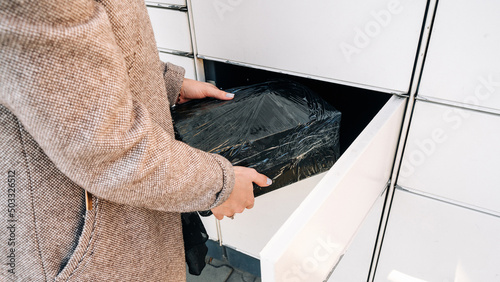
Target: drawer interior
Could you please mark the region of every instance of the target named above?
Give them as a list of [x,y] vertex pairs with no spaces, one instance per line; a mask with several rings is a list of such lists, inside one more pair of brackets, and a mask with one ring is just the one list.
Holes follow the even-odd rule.
[[320,95],[324,99],[342,113],[340,132],[340,149],[342,154],[350,145],[389,99],[392,95],[385,93],[342,85],[311,79],[240,66],[220,62],[204,60],[205,76],[207,81],[214,81],[218,88],[225,89],[240,86],[249,85],[276,79],[287,79],[295,81],[307,86]]

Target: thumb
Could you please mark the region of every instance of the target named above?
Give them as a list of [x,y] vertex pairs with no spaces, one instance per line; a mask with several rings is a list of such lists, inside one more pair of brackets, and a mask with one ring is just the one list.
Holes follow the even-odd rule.
[[272,180],[270,178],[263,174],[257,173],[253,180],[254,183],[261,187],[266,187],[272,184]]
[[234,94],[223,91],[212,85],[211,85],[210,89],[207,94],[207,96],[221,100],[231,100],[234,98]]

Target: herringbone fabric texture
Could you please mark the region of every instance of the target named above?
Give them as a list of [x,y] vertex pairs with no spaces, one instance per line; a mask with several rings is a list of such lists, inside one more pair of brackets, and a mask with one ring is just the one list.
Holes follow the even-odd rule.
[[[143,0],[66,1],[56,0],[0,1],[0,219],[12,228],[0,231],[0,280],[31,281],[185,281],[185,266],[179,212],[206,210],[219,204],[229,196],[234,184],[232,165],[224,158],[197,150],[175,140],[169,107],[177,99],[184,73],[182,68],[159,61],[150,22]],[[94,210],[85,212],[84,188],[94,195]]]

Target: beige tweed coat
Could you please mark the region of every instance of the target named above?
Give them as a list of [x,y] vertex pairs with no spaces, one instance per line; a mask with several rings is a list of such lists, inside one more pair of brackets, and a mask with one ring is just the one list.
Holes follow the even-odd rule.
[[[224,158],[197,150],[175,140],[169,107],[178,97],[184,72],[182,68],[159,61],[151,26],[143,0],[10,0],[0,2],[0,229],[0,281],[185,281],[185,268],[180,218],[180,212],[206,210],[219,204],[229,196],[234,184],[234,175],[231,164]],[[84,188],[93,194],[93,210],[85,211]]]

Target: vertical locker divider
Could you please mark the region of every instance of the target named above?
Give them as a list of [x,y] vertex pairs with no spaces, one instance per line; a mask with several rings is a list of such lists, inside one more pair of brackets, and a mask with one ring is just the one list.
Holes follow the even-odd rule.
[[190,34],[193,53],[194,57],[194,61],[196,74],[196,79],[199,81],[206,81],[205,74],[203,60],[199,58],[198,57],[198,52],[196,40],[196,36],[194,23],[192,9],[192,5],[191,0],[186,0],[188,17]]
[[386,229],[396,185],[398,175],[410,126],[416,98],[425,60],[427,49],[428,47],[438,3],[438,0],[429,0],[427,4],[424,23],[423,22],[422,32],[415,61],[415,65],[412,76],[412,80],[410,85],[408,102],[402,126],[401,133],[397,150],[392,174],[390,180],[389,190],[388,188],[386,203],[384,205],[378,236],[372,259],[372,263],[367,282],[373,282],[375,278],[376,270],[384,238],[384,234]]

